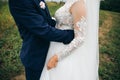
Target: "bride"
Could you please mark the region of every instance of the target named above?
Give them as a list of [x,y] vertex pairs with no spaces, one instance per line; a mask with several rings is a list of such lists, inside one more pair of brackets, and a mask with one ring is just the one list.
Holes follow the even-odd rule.
[[56,11],[55,16],[57,23],[56,28],[63,29],[74,29],[75,35],[75,37],[71,43],[67,45],[57,42],[51,42],[46,61],[42,74],[40,80],[96,80],[100,79],[98,77],[99,57],[98,42],[98,32],[99,8],[99,0],[67,0],[63,6]]

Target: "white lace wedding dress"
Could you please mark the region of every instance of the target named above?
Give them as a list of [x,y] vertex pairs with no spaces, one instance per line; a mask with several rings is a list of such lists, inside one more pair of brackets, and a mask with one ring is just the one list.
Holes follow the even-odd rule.
[[[63,29],[61,30],[68,29],[74,29],[76,35],[77,35],[71,43],[67,45],[62,44],[64,43],[55,42],[51,42],[47,57],[45,65],[41,76],[40,80],[98,80],[98,72],[99,58],[98,41],[98,20],[99,10],[99,1],[95,0],[89,0],[85,1],[87,13],[87,17],[83,17],[75,24],[78,26],[79,30],[75,30],[73,27],[73,18],[70,12],[69,11],[70,7],[77,1],[80,1],[78,0],[68,0],[64,3],[66,4],[56,11],[55,16],[57,23],[56,28]],[[58,54],[59,60],[57,67],[52,69],[48,71],[46,66],[48,62],[49,59],[56,53]],[[90,4],[91,2],[91,6]]]

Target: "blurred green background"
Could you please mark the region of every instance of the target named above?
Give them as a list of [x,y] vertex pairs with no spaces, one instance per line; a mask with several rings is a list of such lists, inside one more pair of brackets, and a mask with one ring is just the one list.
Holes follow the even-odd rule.
[[[99,39],[100,57],[100,65],[99,70],[100,80],[120,80],[120,12],[120,0],[106,0],[101,2],[100,18],[99,35]],[[21,47],[21,43],[22,41],[20,37],[15,23],[9,12],[9,10],[8,3],[6,2],[0,1],[0,80],[24,80],[24,70],[19,58],[19,52]],[[61,2],[59,3],[53,2],[47,2],[49,8],[52,16],[54,16],[54,14],[57,9],[65,3]]]

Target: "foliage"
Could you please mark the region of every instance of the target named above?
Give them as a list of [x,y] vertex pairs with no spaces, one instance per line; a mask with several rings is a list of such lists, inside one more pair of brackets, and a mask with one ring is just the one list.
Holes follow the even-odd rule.
[[2,2],[4,3],[2,3],[1,1],[0,5],[1,3],[2,5],[0,8],[0,35],[1,37],[3,32],[4,34],[4,31],[12,25],[12,26],[15,25],[15,24],[11,16],[10,17],[10,13],[8,9],[9,9],[7,3]]
[[20,62],[19,56],[19,52],[21,45],[20,47],[21,43],[21,40],[18,33],[16,28],[12,26],[13,27],[11,27],[7,29],[6,30],[2,38],[1,40],[0,38],[0,43],[2,40],[3,44],[4,45],[0,45],[2,46],[0,50],[0,80],[9,80],[11,76],[12,77],[16,75],[21,74],[19,73],[23,70],[22,68],[22,64]]
[[104,0],[102,1],[101,2],[101,9],[106,10],[114,11],[119,12],[120,12],[120,7],[119,3],[120,5],[120,0]]
[[19,74],[22,70],[23,72],[22,64],[20,62],[19,56],[19,52],[21,45],[20,47],[21,43],[21,40],[19,36],[19,34],[16,27],[15,28],[15,24],[11,16],[10,15],[8,8],[8,6],[9,5],[5,4],[1,7],[0,12],[0,80],[10,80],[10,78],[14,76]]
[[[120,26],[119,28],[120,22],[120,14],[118,13],[106,11],[101,11],[100,14],[100,20],[104,21],[103,22],[102,24],[106,24],[104,23],[107,19],[107,17],[109,21],[110,19],[108,18],[112,17],[111,22],[113,23],[106,29],[108,30],[109,28],[109,30],[105,35],[104,33],[104,37],[102,40],[103,34],[101,38],[100,36],[100,65],[99,72],[100,76],[102,79],[103,80],[120,80],[120,43],[119,39],[120,41],[120,35],[119,37],[120,31]],[[102,30],[104,30],[107,25],[107,24],[105,25],[100,27],[100,28],[103,27]],[[109,22],[108,24],[110,24]],[[104,16],[106,17],[103,17]]]

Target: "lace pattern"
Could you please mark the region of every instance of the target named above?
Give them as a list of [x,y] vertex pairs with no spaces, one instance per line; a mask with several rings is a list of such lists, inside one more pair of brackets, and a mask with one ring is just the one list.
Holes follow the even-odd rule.
[[[74,26],[73,21],[73,17],[69,11],[71,6],[76,2],[81,0],[67,0],[64,6],[63,6],[56,11],[55,16],[57,23],[56,28],[63,29],[65,29],[64,25],[65,26],[69,26],[70,27],[66,29],[74,29],[73,28],[73,24]],[[62,14],[61,15],[61,13],[62,13]]]
[[69,55],[73,53],[71,52],[79,46],[82,45],[83,41],[84,43],[85,34],[85,30],[87,25],[86,22],[86,18],[85,17],[81,17],[79,21],[78,22],[74,24],[73,21],[73,17],[71,13],[69,11],[71,7],[75,2],[79,1],[81,0],[67,0],[64,6],[63,6],[57,10],[55,14],[55,19],[56,17],[57,23],[56,28],[60,29],[64,29],[62,30],[67,29],[73,29],[73,26],[76,26],[77,28],[76,30],[74,27],[75,37],[71,43],[67,45],[64,49],[65,50],[63,50],[56,55],[58,55],[58,59],[59,61],[63,59]]
[[63,50],[57,54],[58,56],[58,61],[62,60],[66,57],[70,55],[74,49],[75,49],[79,46],[83,44],[81,43],[83,43],[85,38],[86,32],[85,32],[87,24],[86,19],[87,18],[83,17],[76,23],[75,22],[75,27],[76,25],[77,29],[74,29],[75,34],[75,38],[73,40],[68,46],[63,49],[65,50]]

